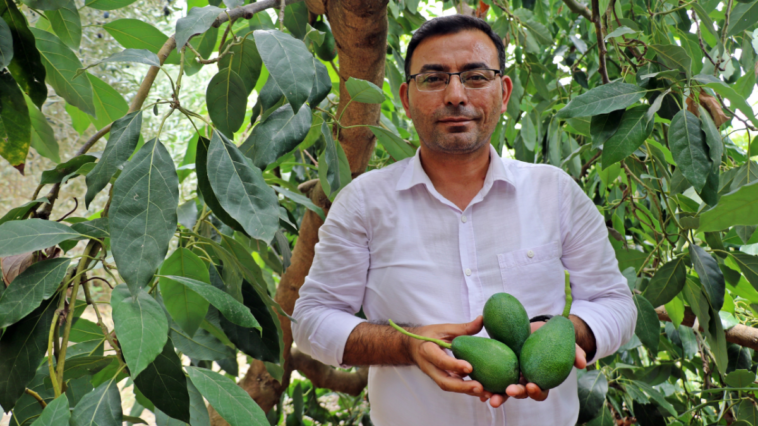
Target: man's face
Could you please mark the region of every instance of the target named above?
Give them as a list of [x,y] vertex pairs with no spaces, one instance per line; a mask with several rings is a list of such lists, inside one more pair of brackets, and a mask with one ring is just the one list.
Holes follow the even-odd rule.
[[[501,115],[506,109],[512,86],[510,77],[497,75],[485,88],[473,89],[464,87],[458,76],[452,76],[448,85],[444,90],[431,92],[419,91],[415,81],[401,85],[400,96],[407,116],[412,119],[423,146],[430,150],[454,154],[466,154],[475,151],[488,143]],[[483,32],[476,30],[468,30],[453,34],[429,37],[418,45],[411,58],[411,74],[430,71],[458,72],[473,69],[499,69],[498,53],[492,40]]]

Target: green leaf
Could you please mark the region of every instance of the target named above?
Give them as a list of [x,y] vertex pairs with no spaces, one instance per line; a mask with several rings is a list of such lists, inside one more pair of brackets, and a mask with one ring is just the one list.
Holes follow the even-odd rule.
[[[75,379],[87,375],[92,375],[102,370],[113,362],[114,358],[113,356],[103,357],[105,356],[81,356],[76,358],[67,359],[63,377],[64,381]],[[102,331],[100,331],[100,336],[102,339]],[[46,382],[49,380],[46,377]]]
[[179,351],[193,359],[214,361],[217,360],[227,359],[234,356],[234,350],[223,343],[204,329],[199,329],[193,336],[189,336],[177,326],[171,326],[171,338],[174,344]]
[[755,256],[740,252],[729,252],[729,253],[737,264],[745,277],[754,288],[758,290],[758,256]]
[[742,401],[736,409],[737,418],[741,420],[746,421],[753,426],[758,424],[758,409],[756,409],[755,404],[751,400],[747,399]]
[[220,14],[224,11],[217,7],[211,5],[203,7],[196,7],[189,10],[186,17],[177,20],[176,25],[176,31],[175,36],[177,49],[183,48],[188,41],[193,35],[203,33],[209,29]]
[[[153,26],[147,23],[137,19],[118,19],[103,25],[103,28],[120,44],[125,48],[138,49],[145,49],[157,54],[168,39],[168,37]],[[171,64],[178,64],[179,57],[175,50],[170,54],[164,63]]]
[[369,126],[369,128],[391,157],[397,161],[414,156],[415,152],[414,148],[412,147],[396,134],[384,128],[376,126]]
[[95,106],[96,116],[92,121],[96,128],[101,129],[127,114],[130,107],[120,94],[110,85],[92,74],[86,73],[86,75],[92,85],[94,106]]
[[[166,309],[170,313],[173,320],[190,336],[194,335],[206,315],[209,304],[205,299],[186,286],[175,282],[162,276],[159,280],[160,289]],[[163,262],[160,269],[160,275],[173,275],[185,277],[209,284],[210,280],[207,267],[203,261],[195,254],[186,248],[180,247]]]
[[[343,161],[344,153],[340,145],[334,141],[331,131],[325,121],[321,126],[322,134],[325,140],[324,163],[327,167],[326,174],[326,180],[330,189],[327,194],[332,200],[342,188],[348,184],[351,180],[351,176],[349,166],[346,161]],[[321,166],[318,171],[321,175]]]
[[668,262],[658,269],[648,285],[643,292],[643,296],[655,307],[665,305],[675,298],[683,288],[686,280],[686,264],[683,256]]
[[304,3],[296,3],[294,4],[286,5],[283,24],[292,34],[296,38],[301,40],[305,37],[306,31],[306,26],[308,23],[308,9]]
[[86,0],[85,5],[93,9],[104,10],[111,10],[120,9],[130,5],[137,0]]
[[32,128],[31,139],[31,145],[40,155],[50,159],[56,163],[60,163],[59,147],[55,137],[54,132],[43,113],[32,103],[31,99],[25,96],[26,101]]
[[294,112],[298,112],[309,97],[316,73],[314,68],[312,56],[303,42],[277,30],[255,30],[254,35],[255,41],[264,63],[270,74],[270,78],[274,81],[280,90],[286,97]]
[[[234,45],[229,49],[229,54],[221,58],[218,63],[219,71],[228,68],[234,71],[242,80],[246,88],[246,95],[250,94],[254,88],[260,75],[262,66],[262,60],[258,51],[254,40],[245,38],[240,44]],[[234,41],[230,39],[225,45],[224,49]]]
[[127,284],[133,295],[150,282],[155,271],[162,262],[167,252],[169,243],[177,227],[178,181],[172,158],[159,139],[153,139],[144,145],[126,165],[113,187],[113,196],[109,214],[109,222],[112,252],[121,276]]
[[70,259],[66,258],[54,258],[35,263],[30,266],[13,280],[0,297],[0,329],[4,328],[19,321],[39,306],[43,300],[49,299],[55,292],[64,278]]
[[719,231],[737,225],[758,225],[758,210],[754,207],[758,201],[758,181],[744,185],[720,198],[718,205],[700,215],[700,224],[698,230],[706,232],[713,231]]
[[71,228],[86,237],[102,239],[109,237],[109,221],[107,217],[102,217],[89,221],[81,222],[74,224]]
[[92,121],[91,117],[77,108],[70,104],[66,104],[65,108],[67,112],[71,119],[72,126],[80,135],[84,133],[89,127]]
[[603,373],[599,370],[595,370],[584,373],[578,380],[578,393],[580,405],[579,416],[578,422],[583,423],[593,419],[599,415],[604,405],[605,399],[608,389],[608,384],[607,379]]
[[599,86],[575,98],[555,115],[565,119],[574,117],[591,116],[608,113],[612,111],[626,108],[636,102],[644,96],[646,90],[635,85],[619,82]]
[[134,379],[135,386],[141,391],[143,395],[153,403],[155,407],[173,418],[186,422],[190,422],[190,397],[188,392],[187,381],[182,368],[181,360],[174,350],[172,342],[168,340],[162,351],[151,364]]
[[755,26],[756,21],[758,21],[758,3],[754,2],[746,3],[738,3],[730,12],[729,25],[727,29],[727,37],[730,37]]
[[125,298],[116,304],[112,302],[114,327],[126,362],[132,375],[136,377],[154,361],[157,355],[161,353],[168,337],[168,325],[166,317],[161,307],[146,291],[139,289],[134,296]]
[[[218,36],[218,28],[210,27],[208,30],[192,38],[189,42],[198,52],[202,59],[208,59],[215,48]],[[185,55],[185,71],[188,76],[196,74],[204,65],[204,64],[197,62],[195,53],[190,51]]]
[[307,105],[303,105],[298,113],[294,115],[290,106],[284,105],[273,112],[263,121],[255,127],[250,135],[240,149],[242,153],[252,160],[254,165],[263,170],[270,164],[275,162],[278,158],[294,149],[303,141],[310,130],[312,119],[311,110]]
[[231,380],[207,369],[192,367],[185,367],[192,382],[218,413],[232,426],[268,426],[269,424],[263,411],[244,390]]
[[314,56],[313,61],[316,73],[311,91],[307,101],[310,106],[314,107],[320,104],[332,90],[332,84],[327,67]]
[[5,257],[30,252],[47,248],[69,239],[80,237],[80,234],[69,227],[60,223],[39,219],[28,219],[5,222],[0,227],[0,257]]
[[381,89],[373,83],[369,81],[353,78],[355,77],[350,77],[345,83],[345,87],[349,94],[352,101],[357,102],[373,104],[379,104],[385,101],[385,97]]
[[245,306],[227,293],[207,283],[190,278],[171,275],[166,276],[161,276],[161,278],[169,279],[185,286],[206,300],[215,307],[228,319],[238,325],[249,328],[254,328],[260,331],[261,327],[257,320]]
[[[641,389],[650,396],[651,399],[658,405],[665,410],[671,415],[676,417],[678,414],[676,410],[664,397],[660,392],[647,383],[639,381],[632,381],[632,383]],[[639,422],[643,424],[647,425],[652,423]]]
[[310,26],[310,24],[306,23],[306,33],[304,37],[310,40],[320,47],[323,44],[326,33],[322,31],[317,30]]
[[319,215],[324,220],[324,213],[322,209],[314,204],[311,199],[301,194],[293,192],[285,188],[280,187],[276,186],[271,186],[276,192],[293,201],[303,206]]
[[728,355],[725,335],[721,319],[717,311],[714,311],[711,307],[710,312],[710,319],[708,323],[708,329],[705,334],[716,364],[718,369],[721,374],[726,374],[728,362]]
[[706,184],[706,180],[712,166],[708,157],[706,142],[702,132],[699,119],[693,114],[686,110],[681,110],[673,117],[668,133],[669,146],[676,162],[680,167],[685,178],[692,184],[696,191],[700,192]]
[[702,106],[699,106],[701,126],[705,136],[705,139],[709,149],[709,156],[713,167],[713,171],[718,172],[724,150],[724,146],[721,135],[710,115]]
[[719,268],[717,262],[714,258],[698,245],[693,244],[688,247],[694,268],[700,279],[702,287],[707,295],[711,305],[717,312],[722,308],[724,302],[725,282],[723,274]]
[[37,107],[41,108],[47,96],[47,87],[45,83],[45,69],[42,65],[40,54],[36,45],[35,38],[28,26],[25,18],[12,0],[4,0],[0,5],[0,15],[9,27],[13,43],[13,57],[8,68],[20,87],[32,100]]
[[42,203],[47,203],[48,201],[47,197],[43,197],[35,200],[30,201],[18,207],[12,209],[7,212],[4,216],[0,217],[0,225],[6,222],[16,220],[21,218],[25,216],[30,210],[35,209]]
[[653,129],[654,120],[648,120],[647,110],[648,106],[637,106],[626,111],[622,117],[616,132],[604,142],[602,156],[602,163],[603,169],[617,162],[622,160],[633,153],[645,140],[649,136]]
[[24,165],[31,143],[31,122],[28,108],[23,93],[10,73],[2,72],[0,76],[0,155],[14,166]]
[[0,69],[7,67],[11,62],[14,53],[13,48],[13,41],[10,27],[8,25],[4,19],[0,19]]
[[670,69],[678,69],[688,74],[691,72],[691,59],[687,53],[686,50],[679,46],[671,44],[661,45],[655,45],[649,45],[657,54],[658,57],[663,64]]
[[626,111],[623,109],[622,109],[608,113],[596,115],[591,118],[590,131],[593,149],[599,149],[603,147],[604,143],[614,135],[618,129],[622,119]]
[[238,231],[244,231],[241,225],[232,218],[223,208],[213,192],[207,173],[207,154],[210,141],[207,138],[200,136],[196,148],[195,170],[198,180],[198,189],[202,196],[205,203],[212,211],[215,216],[228,226]]
[[604,39],[607,43],[608,39],[624,36],[622,35],[635,34],[639,31],[636,31],[626,26],[622,25],[606,35]]
[[214,125],[229,138],[233,138],[233,134],[238,130],[243,123],[247,104],[246,89],[245,84],[241,78],[233,71],[231,67],[227,67],[220,70],[211,80],[207,87],[206,94],[207,107],[209,115]]
[[188,229],[193,229],[197,222],[198,212],[197,205],[195,200],[189,200],[179,206],[177,210],[178,218],[179,223],[183,226]]
[[607,405],[603,405],[601,412],[596,418],[586,424],[588,426],[616,426],[615,418],[609,409]]
[[140,63],[152,66],[160,67],[161,65],[157,54],[147,49],[125,49],[124,51],[118,52],[113,54],[107,58],[102,60],[101,63],[106,63],[110,62],[114,63],[123,62]]
[[115,121],[112,125],[108,141],[100,159],[97,163],[92,171],[86,176],[87,190],[85,198],[85,203],[87,207],[98,193],[107,185],[113,175],[128,159],[133,153],[139,139],[142,122],[142,111],[135,111]]
[[39,50],[46,72],[46,81],[55,89],[56,93],[62,97],[68,102],[95,118],[96,110],[93,100],[93,90],[89,78],[76,78],[76,71],[82,67],[80,60],[62,41],[52,34],[35,28],[30,28],[36,39],[36,45]]
[[207,169],[209,181],[220,204],[226,212],[239,223],[250,237],[268,242],[272,240],[275,232],[278,228],[278,200],[275,193],[264,181],[261,170],[248,164],[246,159],[236,146],[218,132],[214,132],[208,150]]
[[70,417],[69,404],[66,394],[62,394],[56,398],[44,408],[41,415],[32,424],[32,426],[51,426],[68,425]]
[[81,20],[74,0],[62,0],[61,8],[44,12],[49,20],[53,30],[63,43],[75,51],[79,49],[81,40],[82,32]]
[[69,178],[79,170],[84,165],[96,161],[96,157],[87,154],[75,157],[64,163],[58,164],[52,169],[44,171],[41,176],[40,183],[42,185],[60,183]]
[[117,384],[117,380],[112,379],[102,383],[91,392],[87,394],[81,399],[72,412],[70,423],[71,426],[116,426],[122,424],[123,415],[121,405],[121,398]]
[[652,352],[653,356],[657,355],[658,350],[660,331],[660,322],[653,306],[649,301],[642,296],[634,294],[634,301],[638,312],[635,333],[643,344]]

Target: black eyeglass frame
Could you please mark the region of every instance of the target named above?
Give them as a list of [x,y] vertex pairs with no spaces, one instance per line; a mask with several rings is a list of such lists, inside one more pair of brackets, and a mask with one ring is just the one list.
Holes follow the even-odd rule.
[[407,77],[406,83],[409,84],[411,80],[415,81],[415,77],[423,74],[442,73],[447,74],[448,78],[445,87],[447,87],[452,79],[452,75],[458,75],[461,80],[461,74],[463,73],[475,71],[492,71],[496,73],[495,75],[502,75],[502,72],[500,70],[481,68],[475,68],[477,69],[466,70],[458,72],[431,71],[427,71],[411,75]]

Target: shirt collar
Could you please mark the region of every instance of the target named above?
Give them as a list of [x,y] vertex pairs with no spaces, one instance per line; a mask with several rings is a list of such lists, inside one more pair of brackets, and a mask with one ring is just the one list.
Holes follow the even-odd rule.
[[[420,157],[420,149],[417,149],[415,154],[407,164],[396,186],[396,190],[400,191],[409,189],[419,184],[424,184],[429,188],[433,188],[433,184],[423,168]],[[503,181],[512,184],[513,186],[514,182],[510,172],[506,166],[503,160],[492,145],[489,144],[491,159],[483,187],[483,193],[488,192],[490,188],[495,181]]]

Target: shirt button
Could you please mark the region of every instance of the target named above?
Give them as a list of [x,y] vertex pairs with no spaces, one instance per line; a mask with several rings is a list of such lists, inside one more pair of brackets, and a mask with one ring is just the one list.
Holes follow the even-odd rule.
[[468,222],[467,221],[467,219],[465,215],[462,215],[461,217],[461,221],[464,223]]
[[527,252],[527,256],[530,258],[533,258],[535,254],[532,250],[530,250]]
[[464,271],[466,276],[470,276],[472,273],[471,269],[467,269],[469,268],[465,269],[465,271]]

